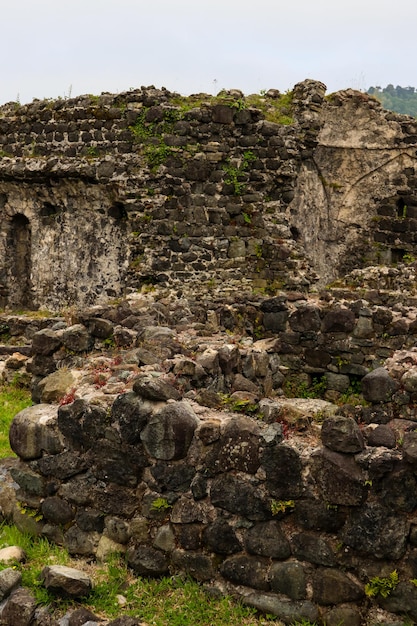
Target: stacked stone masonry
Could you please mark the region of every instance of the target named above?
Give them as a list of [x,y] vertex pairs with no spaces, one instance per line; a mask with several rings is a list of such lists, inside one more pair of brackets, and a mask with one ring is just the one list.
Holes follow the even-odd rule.
[[[3,381],[30,381],[35,405],[16,415],[9,435],[19,459],[11,463],[12,484],[4,483],[0,498],[2,517],[66,546],[73,555],[102,558],[114,551],[125,553],[130,567],[139,575],[157,576],[180,571],[222,591],[237,594],[247,603],[290,624],[295,621],[358,625],[387,617],[417,621],[416,412],[417,390],[416,199],[417,122],[383,110],[374,99],[349,89],[326,97],[324,84],[306,80],[283,98],[275,89],[253,99],[234,89],[215,98],[202,94],[186,99],[164,89],[144,88],[117,95],[106,94],[19,106],[11,103],[0,108],[0,306],[11,310],[48,308],[63,313],[63,317],[1,315],[0,334],[9,344],[1,347],[0,371]],[[368,598],[364,587],[373,577],[388,578],[395,569],[400,582],[388,597]],[[41,516],[40,522],[14,504],[18,501]],[[310,398],[319,389],[324,399]]]
[[[183,301],[166,308],[161,302],[134,310],[134,301],[84,312],[82,321],[69,326],[57,318],[27,322],[16,316],[6,318],[10,330],[31,336],[34,395],[41,402],[15,416],[10,433],[11,444],[20,459],[11,470],[20,503],[43,516],[38,522],[13,505],[8,491],[3,492],[2,512],[17,524],[65,545],[73,555],[102,558],[112,550],[125,553],[131,568],[140,576],[158,576],[180,571],[229,593],[239,593],[245,602],[290,623],[296,620],[325,620],[325,624],[364,624],[376,607],[417,620],[416,556],[417,498],[415,445],[417,357],[414,346],[416,310],[414,301],[399,305],[395,295],[369,290],[363,300],[332,300],[328,292],[316,301],[300,294],[263,299],[247,305],[212,303],[220,337],[204,338],[214,317],[195,302],[195,308]],[[64,354],[76,364],[79,355],[98,350],[110,336],[119,342],[121,361],[106,384],[107,405],[101,396],[70,394],[58,405],[49,394],[47,382],[62,371],[54,368]],[[326,400],[289,399],[279,394],[295,378],[308,388],[317,375],[328,380]],[[400,582],[389,598],[377,597],[372,603],[365,593],[365,585],[372,577],[387,577],[396,569]],[[247,397],[257,406],[258,417],[233,413],[212,402],[221,392],[237,402]],[[248,330],[255,309],[262,340],[243,335],[240,343],[228,343],[226,329],[241,322]],[[332,403],[359,379],[366,405],[338,406]],[[187,315],[187,328],[200,327],[202,340],[183,345],[181,332]],[[116,377],[121,382],[128,371],[136,373],[127,390],[117,395]],[[165,326],[148,325],[162,316]]]
[[325,97],[325,85],[311,80],[299,83],[281,106],[282,97],[275,89],[251,99],[235,89],[214,98],[203,93],[187,99],[163,89],[143,88],[116,95],[107,94],[55,101],[36,101],[24,106],[11,103],[0,108],[0,259],[0,307],[57,309],[65,305],[98,303],[151,283],[169,285],[189,293],[226,285],[230,290],[246,283],[255,289],[310,288],[336,278],[348,270],[378,262],[396,263],[414,254],[416,225],[415,168],[417,127],[414,119],[385,112],[375,100],[352,90]]

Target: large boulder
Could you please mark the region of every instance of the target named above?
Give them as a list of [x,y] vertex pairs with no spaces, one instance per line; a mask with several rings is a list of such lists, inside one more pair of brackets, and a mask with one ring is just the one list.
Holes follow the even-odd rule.
[[38,386],[39,389],[41,402],[46,403],[57,403],[68,393],[75,387],[76,380],[73,373],[70,370],[60,369],[50,374],[41,380]]
[[385,368],[380,367],[365,375],[362,381],[362,393],[366,401],[373,403],[386,402],[390,400],[395,392],[398,390],[399,386],[398,382],[391,377]]
[[150,418],[148,423],[141,433],[141,438],[148,453],[155,458],[165,460],[177,460],[185,457],[194,435],[194,432],[198,424],[198,420],[194,412],[188,404],[184,402],[175,402],[168,404]]
[[42,457],[43,453],[52,454],[57,454],[63,449],[57,425],[57,407],[46,404],[41,404],[25,408],[15,416],[12,422],[9,433],[10,445],[13,451],[21,458],[25,460],[32,460]]
[[82,597],[88,595],[91,590],[92,586],[91,580],[87,574],[79,570],[65,566],[59,565],[49,566],[43,568],[41,574],[41,578],[46,588],[50,590],[72,598]]
[[359,427],[355,421],[351,418],[338,415],[325,419],[322,426],[321,435],[322,441],[325,446],[336,452],[349,453],[353,454],[362,451],[365,445],[363,436]]

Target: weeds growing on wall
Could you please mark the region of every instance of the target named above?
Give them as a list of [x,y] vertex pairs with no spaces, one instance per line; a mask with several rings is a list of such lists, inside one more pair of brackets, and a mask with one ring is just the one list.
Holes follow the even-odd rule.
[[173,153],[173,149],[164,142],[164,134],[172,132],[173,126],[181,117],[181,112],[173,108],[167,108],[164,112],[164,116],[163,121],[157,122],[147,122],[146,117],[149,109],[145,108],[138,114],[135,124],[129,128],[133,134],[135,141],[142,146],[145,158],[151,170],[155,170]]
[[381,596],[382,598],[386,598],[394,591],[397,586],[399,582],[399,578],[398,574],[395,569],[388,577],[375,577],[371,579],[365,586],[365,592],[368,597],[372,597]]
[[292,115],[293,105],[293,91],[288,91],[277,98],[269,98],[264,94],[253,94],[246,97],[245,99],[247,106],[256,107],[262,111],[266,120],[283,125],[289,125],[295,122]]
[[325,377],[313,377],[313,378],[310,384],[305,380],[301,380],[295,375],[287,378],[283,386],[283,389],[286,397],[293,398],[299,398],[312,399],[323,398],[324,395],[327,388],[327,383]]
[[211,96],[206,94],[186,97],[181,96],[177,96],[172,99],[171,103],[179,108],[183,114],[189,110],[203,106],[212,106],[216,104],[224,104],[239,111],[252,107],[257,108],[262,112],[266,120],[283,125],[288,125],[294,122],[292,111],[293,91],[288,91],[277,98],[273,98],[267,97],[265,93],[256,94],[252,94],[242,98],[236,98],[231,96],[225,91],[221,91],[217,96]]
[[[230,160],[222,167],[225,173],[225,183],[232,186],[234,195],[238,196],[243,194],[246,186],[242,179],[245,173],[249,168],[251,163],[257,159],[256,155],[250,150],[244,152],[241,162],[237,165],[233,165]],[[249,215],[245,214],[243,215],[245,223],[251,223],[251,219]]]

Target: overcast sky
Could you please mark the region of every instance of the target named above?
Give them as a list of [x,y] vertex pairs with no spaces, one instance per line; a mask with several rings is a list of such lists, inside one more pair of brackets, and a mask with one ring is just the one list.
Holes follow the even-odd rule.
[[286,90],[305,78],[313,78],[326,83],[329,92],[350,87],[365,90],[370,86],[385,85],[417,86],[416,64],[417,52],[417,2],[413,0],[226,0],[0,0],[1,16],[0,56],[1,62],[0,103],[18,99],[22,104],[35,98],[75,96],[86,93],[117,92],[152,84],[185,94],[200,92],[216,93],[222,89],[239,88],[247,94],[270,88]]

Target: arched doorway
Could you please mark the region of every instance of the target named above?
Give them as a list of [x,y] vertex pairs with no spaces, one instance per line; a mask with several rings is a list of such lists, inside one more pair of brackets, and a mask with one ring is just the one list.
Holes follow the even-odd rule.
[[31,308],[32,304],[31,279],[31,227],[28,218],[22,214],[15,214],[11,220],[8,243],[8,249],[10,264],[9,299],[9,305],[13,307]]

